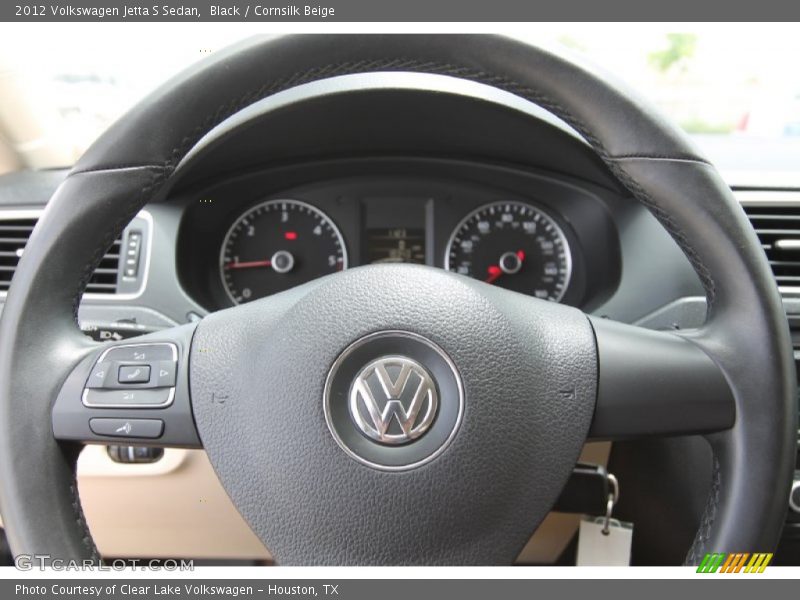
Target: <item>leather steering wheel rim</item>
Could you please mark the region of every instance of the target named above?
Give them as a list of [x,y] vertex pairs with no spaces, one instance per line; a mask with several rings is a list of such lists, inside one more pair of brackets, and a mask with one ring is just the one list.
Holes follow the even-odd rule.
[[236,112],[269,95],[308,82],[346,74],[385,71],[411,71],[440,74],[472,80],[506,90],[545,107],[580,132],[623,185],[654,214],[682,248],[706,288],[709,318],[703,327],[687,336],[716,363],[734,394],[736,418],[732,428],[707,436],[714,450],[714,479],[706,510],[686,562],[696,563],[709,551],[767,551],[776,545],[783,523],[794,466],[796,403],[794,366],[787,322],[774,280],[761,247],[744,214],[713,166],[695,149],[687,137],[626,88],[579,61],[504,38],[490,36],[326,35],[252,39],[219,53],[183,72],[144,100],[105,133],[77,163],[49,203],[21,259],[0,322],[0,503],[11,548],[15,554],[48,554],[54,558],[99,559],[81,511],[75,478],[76,447],[54,441],[50,420],[52,403],[71,368],[96,348],[77,329],[77,309],[84,287],[107,247],[142,206],[165,195],[182,158],[211,129]]

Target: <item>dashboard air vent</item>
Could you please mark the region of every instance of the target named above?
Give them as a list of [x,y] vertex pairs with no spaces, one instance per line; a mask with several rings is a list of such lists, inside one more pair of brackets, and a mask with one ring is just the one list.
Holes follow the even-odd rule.
[[16,266],[23,252],[26,243],[36,223],[36,219],[26,219],[6,220],[0,221],[0,291],[7,291]]
[[800,206],[779,206],[751,205],[744,207],[766,253],[777,283],[781,287],[800,287]]
[[[12,277],[26,244],[37,221],[37,218],[9,218],[0,214],[0,293],[8,290]],[[89,282],[86,289],[86,293],[103,294],[113,294],[117,292],[118,276],[120,267],[121,239],[119,237],[104,256]]]
[[120,266],[120,262],[122,239],[118,237],[103,257],[86,286],[85,293],[104,294],[114,294],[117,290],[117,283]]

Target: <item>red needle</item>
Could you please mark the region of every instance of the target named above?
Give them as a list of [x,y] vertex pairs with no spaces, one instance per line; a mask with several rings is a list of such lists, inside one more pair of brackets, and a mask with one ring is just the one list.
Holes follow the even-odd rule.
[[487,270],[489,277],[484,281],[487,283],[492,283],[501,276],[503,272],[500,267],[495,265],[490,265]]
[[257,261],[241,262],[229,263],[226,265],[226,269],[243,269],[247,268],[270,267],[271,265],[271,261],[267,260]]
[[[504,272],[499,265],[490,265],[487,270],[488,276],[485,280],[486,283],[492,283],[498,279]],[[516,256],[519,260],[519,264],[516,268],[508,267],[510,269],[510,273],[516,273],[521,266],[525,258],[525,254],[523,250],[516,251]],[[506,256],[505,254],[501,257],[501,261],[505,260]]]

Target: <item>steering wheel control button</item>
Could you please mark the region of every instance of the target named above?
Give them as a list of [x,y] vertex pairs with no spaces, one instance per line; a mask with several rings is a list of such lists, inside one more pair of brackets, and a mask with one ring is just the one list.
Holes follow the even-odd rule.
[[111,347],[103,352],[94,366],[85,384],[82,396],[83,405],[87,407],[124,408],[146,407],[151,408],[162,408],[170,405],[174,398],[177,378],[178,353],[176,344],[168,343],[150,343]]
[[150,381],[151,369],[149,365],[129,365],[127,366],[120,366],[118,370],[118,383],[123,384],[148,383]]
[[83,404],[88,407],[113,408],[158,408],[168,406],[172,401],[174,394],[174,389],[170,388],[160,389],[144,389],[101,390],[93,389],[85,389],[83,396]]
[[113,371],[113,363],[105,362],[106,361],[96,363],[86,383],[86,388],[102,388],[106,387],[106,383],[109,378],[108,374]]
[[404,331],[385,331],[368,335],[356,341],[344,350],[331,367],[325,385],[323,404],[328,428],[341,449],[356,461],[376,469],[393,471],[408,470],[425,464],[443,452],[457,433],[464,410],[464,393],[461,378],[451,359],[438,345],[417,334]]
[[164,422],[159,419],[133,419],[111,418],[92,418],[89,422],[89,426],[92,432],[97,435],[110,437],[127,438],[156,439],[162,436],[164,429]]
[[154,378],[156,387],[174,387],[176,384],[176,363],[173,361],[161,361],[153,365],[154,371]]
[[137,344],[113,347],[106,351],[101,358],[101,361],[115,361],[127,363],[145,363],[164,360],[177,360],[177,349],[173,344],[161,343],[155,343],[151,344]]

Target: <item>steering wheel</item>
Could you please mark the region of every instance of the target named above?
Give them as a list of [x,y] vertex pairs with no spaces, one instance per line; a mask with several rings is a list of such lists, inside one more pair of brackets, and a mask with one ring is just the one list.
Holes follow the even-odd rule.
[[[127,430],[153,445],[202,446],[233,503],[259,537],[283,564],[510,564],[557,499],[586,440],[705,434],[714,451],[712,491],[686,563],[695,563],[707,552],[769,551],[778,543],[794,466],[797,405],[792,350],[781,299],[756,236],[719,174],[679,131],[628,90],[579,61],[504,38],[490,36],[328,35],[251,39],[187,69],[144,100],[105,133],[78,162],[47,205],[18,266],[0,325],[0,504],[12,552],[79,560],[100,560],[80,509],[74,467],[80,442],[131,442],[113,435]],[[426,72],[472,80],[500,88],[543,106],[578,130],[629,192],[653,213],[684,251],[707,290],[707,323],[692,332],[655,332],[588,316],[577,309],[520,295],[438,269],[416,266],[370,266],[348,270],[270,297],[213,314],[198,322],[135,339],[138,349],[122,343],[99,345],[81,335],[76,318],[81,292],[107,247],[145,203],[162,200],[179,173],[181,160],[204,135],[228,117],[266,96],[304,83],[347,74],[384,71]],[[117,368],[129,363],[154,369],[150,382],[127,388],[117,382]]]

